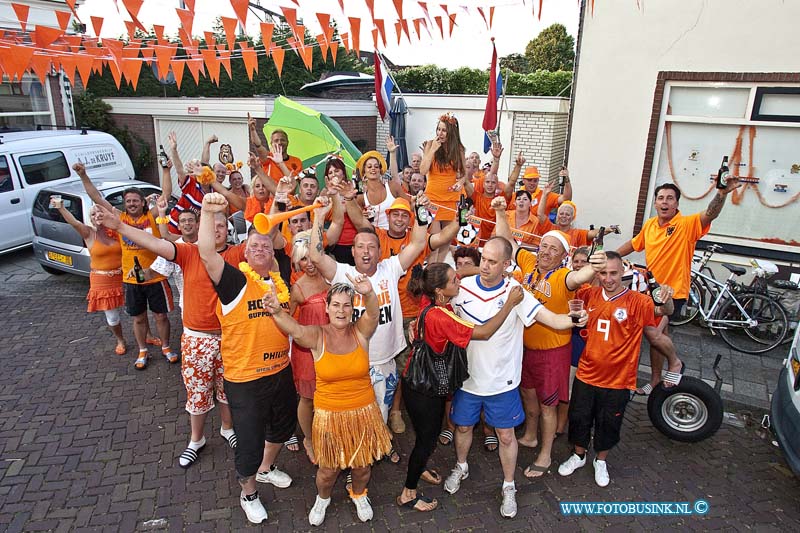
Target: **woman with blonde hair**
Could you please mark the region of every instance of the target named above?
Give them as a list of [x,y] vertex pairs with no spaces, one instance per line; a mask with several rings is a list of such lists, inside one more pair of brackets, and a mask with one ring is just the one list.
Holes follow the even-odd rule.
[[[352,485],[349,489],[350,498],[354,502],[359,519],[364,522],[372,519],[373,513],[367,494],[367,486],[370,476],[372,463],[390,452],[391,445],[390,436],[380,412],[370,380],[369,371],[369,341],[378,325],[379,313],[378,299],[367,276],[359,273],[355,278],[347,276],[352,285],[337,283],[330,288],[326,300],[326,309],[330,322],[326,325],[301,325],[283,310],[273,291],[264,295],[264,309],[269,312],[280,330],[293,337],[293,342],[310,349],[314,358],[316,375],[316,390],[314,394],[315,414],[312,429],[313,448],[319,467],[316,477],[318,494],[309,515],[310,525],[320,525],[324,520],[334,483],[340,471],[346,468],[352,468]],[[365,303],[365,311],[354,324],[352,319],[355,294]]]

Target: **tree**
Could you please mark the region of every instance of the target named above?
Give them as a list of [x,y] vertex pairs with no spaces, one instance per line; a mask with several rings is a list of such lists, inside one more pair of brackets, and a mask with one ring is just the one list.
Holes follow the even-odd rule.
[[575,45],[574,38],[568,34],[564,25],[556,23],[545,29],[534,39],[530,41],[526,47],[525,54],[531,71],[540,70],[556,71],[560,70],[572,71],[575,54]]
[[524,74],[530,73],[530,67],[526,55],[515,53],[500,58],[500,69],[505,72],[507,69],[513,72]]

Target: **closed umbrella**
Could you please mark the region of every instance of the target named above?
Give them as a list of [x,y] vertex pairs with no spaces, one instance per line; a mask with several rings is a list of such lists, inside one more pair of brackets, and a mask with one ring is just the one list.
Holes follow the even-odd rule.
[[398,148],[396,155],[398,164],[398,170],[402,171],[403,167],[409,165],[409,160],[407,152],[406,139],[406,117],[408,109],[403,97],[400,97],[395,98],[389,113],[390,117],[390,131]]

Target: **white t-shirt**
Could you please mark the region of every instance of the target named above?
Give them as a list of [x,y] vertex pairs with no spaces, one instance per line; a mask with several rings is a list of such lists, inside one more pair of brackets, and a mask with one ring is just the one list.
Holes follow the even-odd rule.
[[[534,322],[535,317],[542,305],[527,291],[523,291],[523,299],[511,312],[499,329],[488,340],[471,340],[467,347],[467,355],[470,378],[463,383],[462,390],[480,396],[491,396],[515,389],[521,381],[523,349],[523,330]],[[497,314],[506,302],[508,291],[519,283],[512,279],[504,279],[495,287],[485,287],[481,285],[479,276],[473,276],[462,279],[459,293],[452,301],[453,308],[461,318],[479,324],[484,324]]]
[[[397,255],[383,260],[378,263],[376,273],[369,278],[379,302],[379,324],[369,343],[369,360],[371,365],[379,365],[389,362],[401,351],[406,347],[406,341],[403,332],[403,318],[398,287],[399,279],[405,274]],[[351,284],[346,275],[353,277],[359,274],[355,267],[349,264],[337,263],[337,271],[330,284],[344,283]],[[365,310],[360,294],[355,293],[353,318],[354,322]]]
[[[184,281],[181,267],[175,263],[167,260],[159,255],[151,265],[150,269],[168,278],[171,276],[176,287],[179,293],[179,305],[182,313],[184,306],[183,289],[184,285]],[[174,242],[178,243],[182,243],[186,242],[181,237]]]
[[392,194],[387,182],[384,185],[386,193],[386,197],[384,201],[379,204],[370,204],[367,193],[364,194],[364,203],[366,207],[372,207],[375,211],[375,215],[372,223],[374,227],[389,230],[388,214],[387,216],[386,211],[394,202],[395,198]]

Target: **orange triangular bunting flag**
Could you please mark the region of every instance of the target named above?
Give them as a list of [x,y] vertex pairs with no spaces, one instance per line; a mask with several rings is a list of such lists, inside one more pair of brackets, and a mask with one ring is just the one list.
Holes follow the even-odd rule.
[[138,16],[138,15],[143,3],[143,0],[122,0],[122,2],[129,14],[134,17]]
[[112,56],[114,62],[119,69],[120,66],[120,62],[122,54],[123,43],[117,40],[113,39],[104,39],[103,42],[104,47],[108,49]]
[[199,84],[199,77],[204,65],[202,58],[193,58],[187,60],[186,64],[189,69],[192,76],[196,83]]
[[122,71],[126,79],[132,86],[135,92],[137,88],[142,62],[137,59],[122,59]]
[[50,71],[51,62],[51,58],[47,55],[35,53],[32,57],[30,62],[30,66],[39,79],[43,86]]
[[26,46],[15,45],[11,45],[4,59],[4,68],[10,80],[12,80],[16,77],[21,80],[25,71],[28,69],[34,52],[34,48]]
[[181,22],[181,25],[185,30],[188,36],[191,36],[192,33],[193,19],[194,16],[192,12],[184,9],[176,8],[176,12]]
[[361,55],[360,54],[360,18],[356,17],[348,17],[350,25],[351,49],[355,51],[357,56]]
[[37,48],[42,49],[48,47],[64,34],[64,31],[59,28],[54,28],[40,25],[36,27],[34,39]]
[[489,19],[489,29],[491,30],[493,22],[493,18],[495,7],[490,7],[489,14],[490,12]]
[[341,41],[345,48],[348,53],[351,49],[350,44],[350,38],[348,33],[342,33],[340,36]]
[[257,72],[258,68],[258,61],[255,49],[248,48],[244,49],[244,47],[241,51],[243,61],[249,80],[252,81],[254,71]]
[[[410,44],[411,42],[410,37],[410,33],[407,20],[403,19],[400,20],[402,30],[406,36],[409,43]],[[398,41],[399,43],[399,38]]]
[[371,32],[373,39],[373,46],[376,50],[378,47],[378,33],[379,33],[377,28],[374,28]]
[[403,0],[393,0],[394,5],[399,19],[403,20]]
[[184,68],[186,64],[186,60],[179,59],[170,61],[170,64],[176,84],[177,89],[180,90],[183,76],[184,72]]
[[365,2],[367,6],[370,13],[371,18],[373,22],[373,24],[375,23],[374,4],[374,0],[365,0]]
[[132,59],[133,58],[138,58],[140,48],[141,44],[137,42],[129,42],[128,45],[123,48],[122,53],[122,58]]
[[76,54],[75,56],[77,68],[83,84],[86,88],[88,85],[89,79],[91,75],[94,58],[90,55],[80,54]]
[[385,31],[384,20],[382,19],[375,19],[374,21],[375,25],[377,28],[384,46],[385,48],[387,45],[387,41]]
[[70,47],[71,51],[76,52],[80,51],[80,47],[84,38],[80,35],[64,35],[61,37],[61,41],[67,43]]
[[246,19],[248,12],[249,0],[230,0],[231,5],[239,21],[243,27],[246,27]]
[[227,51],[219,50],[219,61],[225,69],[228,75],[229,79],[233,80],[232,79],[231,64],[230,59],[231,55],[231,51]]
[[285,55],[285,49],[279,47],[272,48],[270,52],[277,71],[278,76],[281,77],[283,64]]
[[324,35],[327,37],[328,33],[327,33],[330,28],[330,15],[325,13],[316,13],[317,18],[320,24],[321,29]]
[[265,23],[261,22],[260,26],[262,38],[262,44],[268,53],[271,47],[272,37],[274,29],[274,24],[270,23]]
[[449,15],[449,36],[452,37],[452,32],[455,25],[456,13],[454,13]]
[[318,34],[316,38],[319,45],[321,54],[322,56],[323,62],[327,62],[328,45],[325,38],[324,34]]
[[399,20],[395,22],[395,26],[398,46],[400,45],[401,38],[402,36],[401,27],[401,23]]
[[237,19],[223,16],[224,17],[220,17],[226,37],[227,42],[229,50],[233,50],[235,45]]
[[166,44],[162,41],[164,41],[164,26],[162,25],[153,25],[153,30],[156,36],[158,44]]
[[141,48],[141,54],[144,59],[145,63],[149,64],[152,60],[154,53],[154,49],[151,47],[145,47]]
[[117,89],[119,89],[121,84],[122,76],[121,72],[118,67],[116,63],[112,61],[108,62],[108,66],[111,72],[113,78],[115,82]]
[[170,61],[173,59],[178,45],[169,45],[167,46],[153,46],[156,59],[158,71],[158,75],[160,79],[165,79],[168,73]]
[[204,37],[206,45],[209,48],[213,48],[216,44],[216,37],[214,33],[210,31],[204,31]]
[[30,7],[27,5],[12,3],[12,7],[18,19],[22,32],[25,32],[27,28],[27,21]]
[[195,0],[183,0],[186,5],[189,11],[193,14],[195,13]]
[[441,16],[435,16],[434,18],[437,25],[440,31],[441,38],[444,39],[443,28],[443,21]]
[[217,58],[215,50],[210,50],[206,49],[201,51],[202,56],[210,79],[217,85],[219,85],[220,64]]
[[61,66],[65,74],[73,85],[75,84],[75,74],[76,64],[75,56],[69,54],[65,54],[60,56]]
[[338,50],[339,44],[338,42],[334,42],[329,48],[333,64],[335,67]]
[[297,17],[295,8],[281,7],[285,19],[287,23],[296,35]]
[[132,21],[124,21],[128,35],[131,40],[135,38],[136,26],[136,24]]
[[67,5],[71,8],[70,9],[78,21],[82,20],[79,18],[75,8],[76,0],[66,0]]
[[103,17],[94,16],[90,16],[92,27],[94,31],[95,35],[99,37],[103,25],[104,19]]
[[413,24],[418,40],[421,40],[420,22],[424,19],[418,18],[417,18],[412,20]]
[[313,46],[307,46],[303,45],[300,49],[301,58],[306,67],[310,72],[312,71],[313,57]]
[[70,20],[73,15],[69,12],[59,11],[55,11],[55,14],[58,21],[59,25],[62,30],[66,31]]

